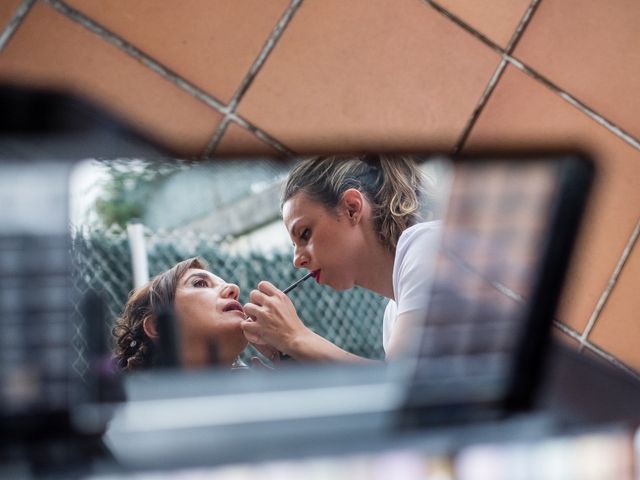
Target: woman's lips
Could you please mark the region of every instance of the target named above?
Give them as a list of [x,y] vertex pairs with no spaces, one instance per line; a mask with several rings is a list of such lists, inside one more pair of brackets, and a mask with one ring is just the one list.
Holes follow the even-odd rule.
[[223,309],[223,312],[234,311],[238,311],[244,314],[244,311],[242,305],[238,302],[234,300],[229,302],[228,302]]
[[316,281],[317,282],[319,283],[320,276],[321,270],[319,269],[312,272],[312,275]]

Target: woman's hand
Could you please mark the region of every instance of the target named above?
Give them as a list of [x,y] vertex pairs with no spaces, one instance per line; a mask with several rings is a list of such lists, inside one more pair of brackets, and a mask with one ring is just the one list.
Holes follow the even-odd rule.
[[250,302],[244,305],[244,311],[252,319],[241,322],[246,339],[255,344],[266,344],[284,353],[291,355],[295,344],[309,331],[300,319],[291,300],[281,291],[269,282],[263,281],[258,284],[258,289],[250,292]]

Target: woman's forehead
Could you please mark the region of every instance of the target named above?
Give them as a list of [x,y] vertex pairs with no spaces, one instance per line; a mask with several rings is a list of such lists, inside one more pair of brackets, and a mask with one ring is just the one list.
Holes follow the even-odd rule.
[[287,200],[283,205],[282,211],[283,215],[283,220],[287,227],[291,227],[297,221],[306,217],[326,214],[327,212],[326,208],[320,203],[312,199],[302,191]]

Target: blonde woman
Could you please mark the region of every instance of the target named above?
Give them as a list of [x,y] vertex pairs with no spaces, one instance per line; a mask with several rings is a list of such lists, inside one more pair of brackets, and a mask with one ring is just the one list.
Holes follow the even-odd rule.
[[[389,298],[383,321],[383,344],[387,358],[399,354],[405,347],[412,325],[422,319],[426,310],[440,228],[437,222],[419,222],[419,216],[422,187],[421,172],[411,157],[365,155],[320,157],[306,160],[296,165],[287,179],[281,205],[284,222],[294,246],[293,262],[295,267],[310,270],[317,282],[340,291],[359,286]],[[250,319],[242,323],[245,335],[250,342],[268,345],[298,360],[367,361],[340,348],[307,328],[299,317],[290,299],[268,281],[262,281],[250,295],[250,302],[243,307]]]

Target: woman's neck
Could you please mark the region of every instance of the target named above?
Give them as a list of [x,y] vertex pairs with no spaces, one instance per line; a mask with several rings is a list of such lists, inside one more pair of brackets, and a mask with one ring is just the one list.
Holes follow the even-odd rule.
[[201,337],[194,338],[182,338],[181,358],[182,364],[185,368],[201,368],[213,365],[224,367],[230,367],[235,357],[231,360],[221,353],[227,353],[215,351],[215,346],[212,346]]
[[363,254],[361,257],[356,284],[361,287],[365,288],[390,299],[394,299],[393,284],[393,276],[394,254],[381,244],[376,237],[368,243],[368,248],[363,249]]

